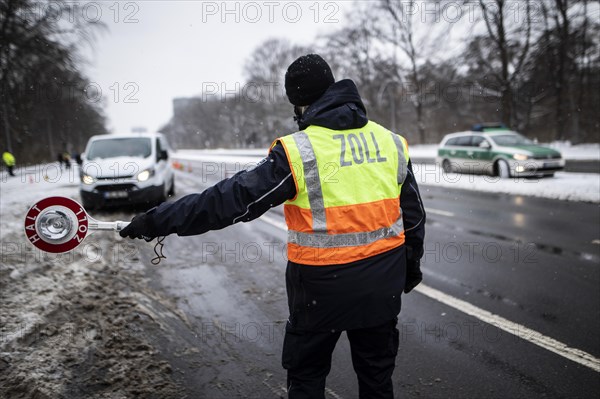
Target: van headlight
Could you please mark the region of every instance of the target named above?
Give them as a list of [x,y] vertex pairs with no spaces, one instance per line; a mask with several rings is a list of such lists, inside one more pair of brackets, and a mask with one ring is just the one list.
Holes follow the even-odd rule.
[[137,179],[139,182],[143,182],[148,180],[148,179],[154,175],[154,169],[148,169],[141,172],[137,175]]
[[84,174],[81,179],[84,184],[90,185],[94,183],[95,181],[95,180],[92,176]]
[[515,160],[520,161],[525,161],[529,159],[529,156],[524,154],[514,154],[513,157]]

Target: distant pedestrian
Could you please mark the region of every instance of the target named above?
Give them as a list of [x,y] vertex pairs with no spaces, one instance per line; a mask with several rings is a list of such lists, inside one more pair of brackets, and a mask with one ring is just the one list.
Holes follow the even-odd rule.
[[68,152],[64,152],[62,155],[64,164],[66,169],[70,169],[71,165],[71,157],[69,153]]
[[73,156],[73,158],[80,168],[83,162],[82,157],[81,159],[81,154],[78,153],[74,153]]
[[63,162],[63,153],[58,153],[57,158],[58,163],[61,170],[62,170]]
[[13,169],[15,165],[15,158],[10,152],[6,151],[4,151],[2,157],[3,161],[7,168],[10,176],[15,176]]

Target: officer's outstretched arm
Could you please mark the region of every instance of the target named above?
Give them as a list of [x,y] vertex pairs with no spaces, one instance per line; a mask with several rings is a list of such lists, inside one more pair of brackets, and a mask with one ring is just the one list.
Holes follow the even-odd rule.
[[241,221],[249,221],[258,217],[272,207],[279,205],[288,199],[294,197],[296,191],[292,175],[283,148],[279,144],[270,152],[269,156],[262,161],[253,169],[240,172],[230,178],[223,180],[201,193],[187,195],[174,202],[166,202],[150,210],[144,214],[143,221],[144,236],[153,237],[175,234],[182,236],[201,234],[211,230],[217,230]]

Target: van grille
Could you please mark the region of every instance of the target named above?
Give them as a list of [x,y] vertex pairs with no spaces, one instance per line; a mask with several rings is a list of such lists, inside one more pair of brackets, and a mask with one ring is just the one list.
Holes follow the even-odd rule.
[[114,177],[115,176],[107,177],[97,177],[97,180],[113,180],[126,179],[133,178],[133,175],[124,175],[126,176],[122,176]]
[[121,191],[124,190],[129,192],[132,191],[136,190],[136,186],[132,184],[115,184],[111,185],[106,185],[98,186],[97,185],[96,190],[100,192],[117,191]]

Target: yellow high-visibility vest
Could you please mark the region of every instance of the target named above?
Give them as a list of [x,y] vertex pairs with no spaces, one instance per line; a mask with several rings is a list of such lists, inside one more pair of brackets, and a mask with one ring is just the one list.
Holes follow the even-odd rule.
[[15,164],[15,160],[14,156],[10,153],[8,152],[4,152],[2,156],[3,160],[4,163],[8,166],[14,166]]
[[288,260],[307,265],[330,265],[347,263],[367,258],[398,247],[404,243],[404,232],[400,198],[401,187],[406,177],[409,157],[407,143],[404,138],[373,122],[368,122],[363,128],[340,131],[317,126],[310,126],[304,130],[278,139],[283,145],[293,174],[297,195],[285,203],[284,210],[288,231]]

